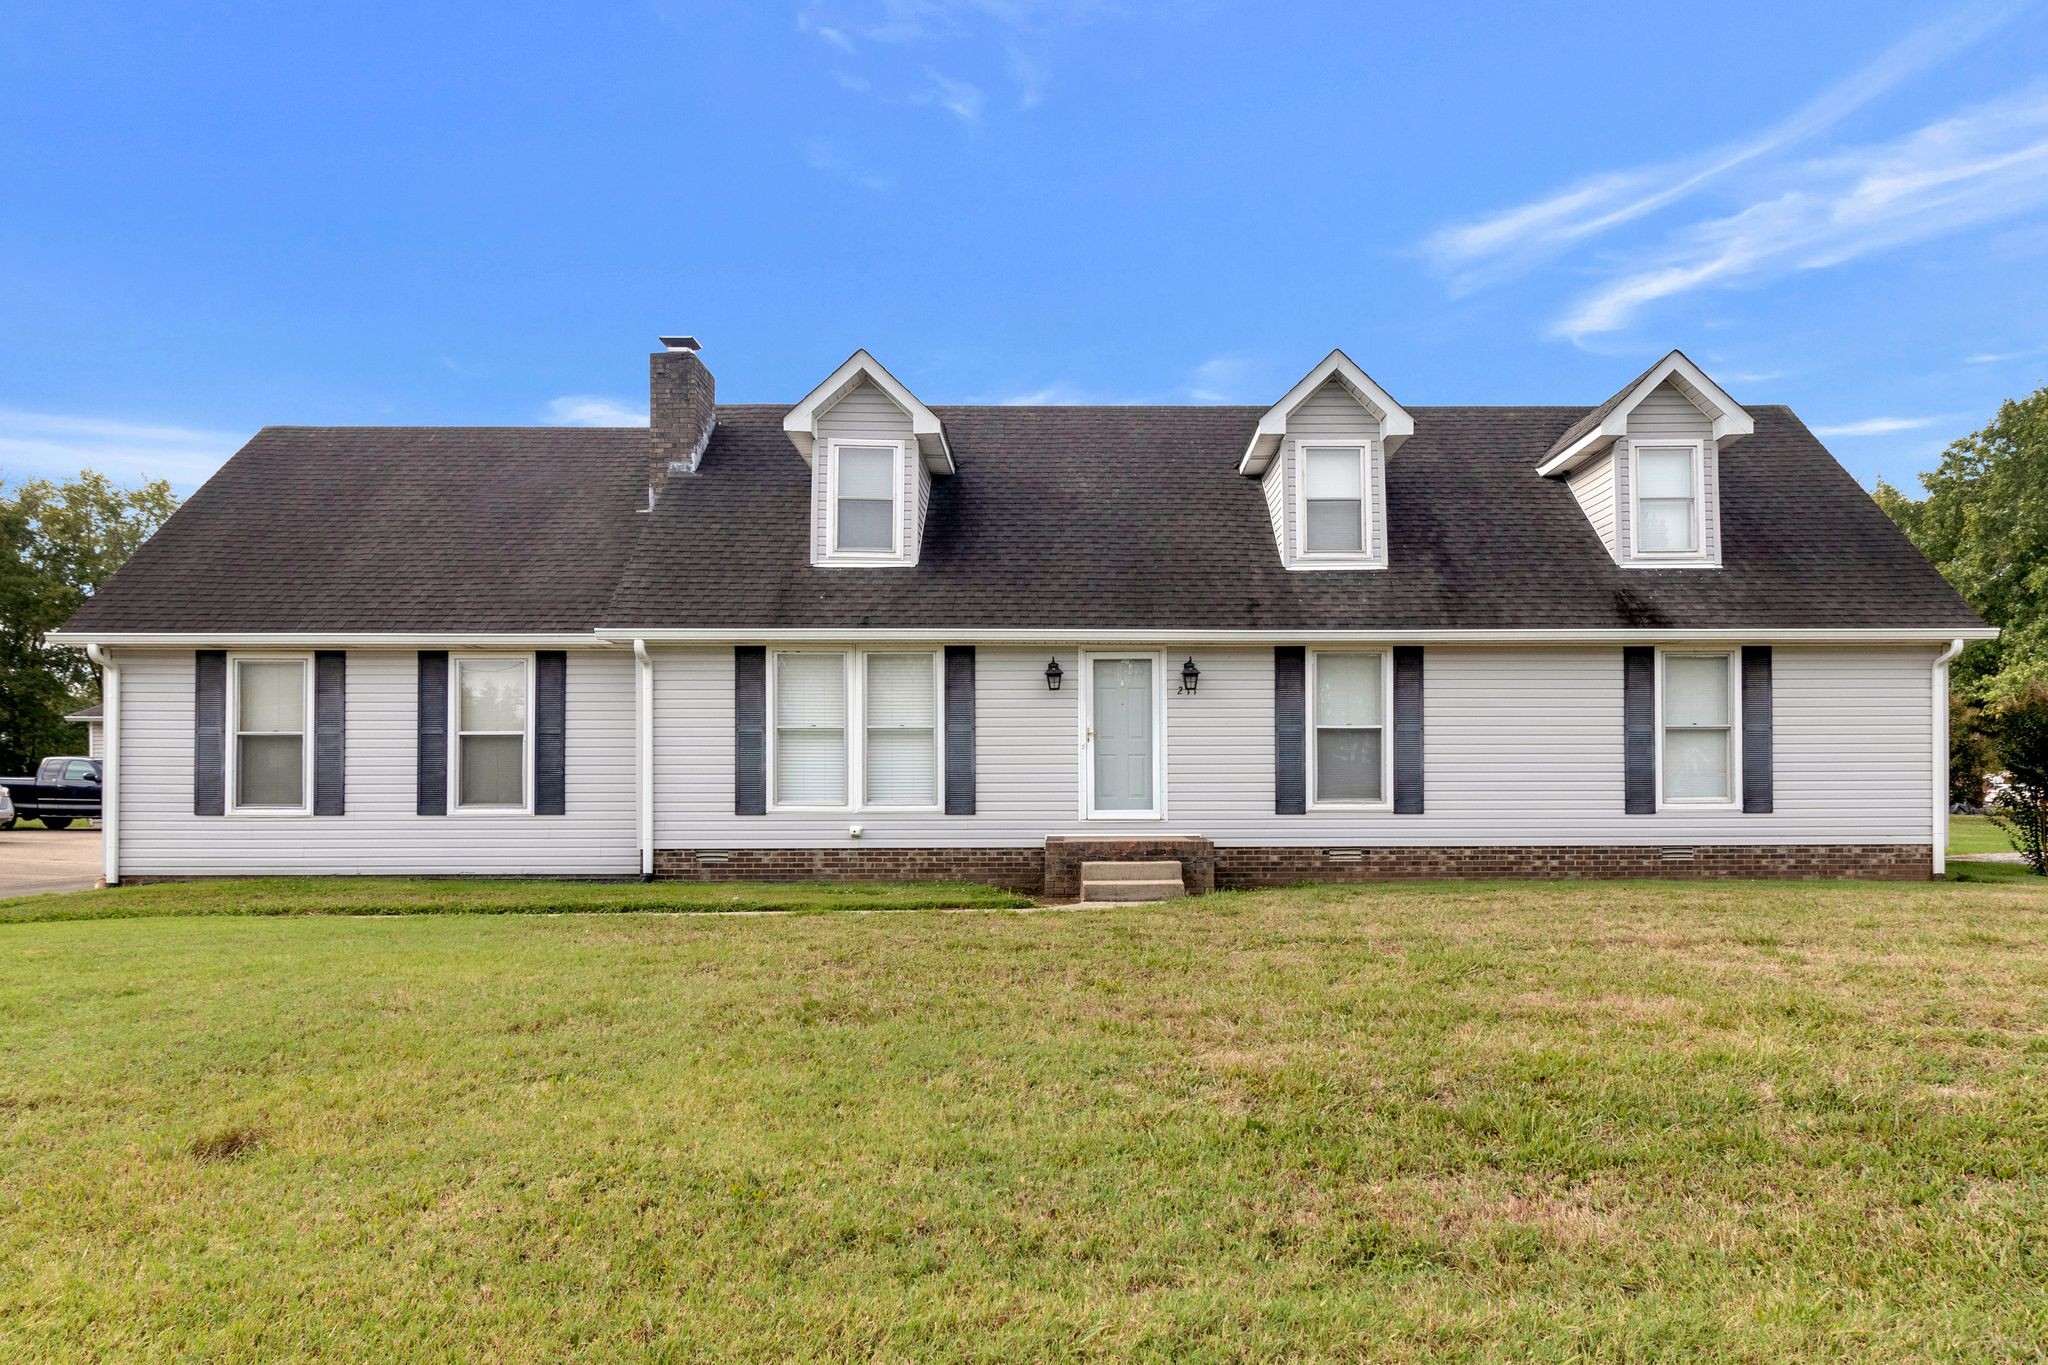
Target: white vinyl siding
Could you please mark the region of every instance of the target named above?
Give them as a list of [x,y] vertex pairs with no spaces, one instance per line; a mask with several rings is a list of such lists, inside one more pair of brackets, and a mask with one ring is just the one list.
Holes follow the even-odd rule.
[[1588,520],[1611,556],[1616,553],[1615,462],[1611,448],[1597,455],[1567,477],[1567,484]]
[[[1661,565],[1683,567],[1711,566],[1719,563],[1718,468],[1720,457],[1710,419],[1674,384],[1667,382],[1652,392],[1629,414],[1628,435],[1613,446],[1617,558],[1626,566]],[[1699,449],[1697,526],[1698,548],[1693,554],[1651,554],[1642,549],[1642,538],[1632,523],[1636,494],[1631,449],[1698,443]]]
[[[1619,647],[1428,647],[1425,654],[1427,812],[1417,816],[1342,808],[1281,817],[1273,814],[1273,669],[1271,648],[1172,645],[1164,658],[1194,657],[1203,674],[1198,695],[1167,693],[1162,718],[1166,811],[1159,832],[1204,835],[1222,844],[1323,845],[1374,841],[1422,844],[1926,843],[1930,837],[1931,647],[1778,647],[1774,652],[1775,814],[1672,808],[1651,816],[1628,816],[1623,809],[1622,673]],[[1058,648],[1067,685],[1050,693],[1043,678],[1049,649],[983,646],[976,659],[976,816],[878,810],[862,812],[863,846],[1036,846],[1048,835],[1102,835],[1104,824],[1080,818],[1080,652]],[[769,818],[733,816],[733,670],[731,649],[655,647],[656,843],[671,848],[842,847],[848,843],[846,813],[783,812]]]
[[[1277,495],[1284,560],[1289,567],[1301,569],[1376,568],[1386,563],[1385,476],[1379,421],[1340,381],[1333,379],[1301,403],[1289,417],[1286,436],[1276,462],[1279,484],[1268,489],[1269,508]],[[1366,513],[1362,552],[1334,557],[1310,556],[1306,549],[1306,487],[1303,448],[1333,446],[1363,448]]]
[[[276,875],[299,874],[631,876],[637,874],[633,662],[630,650],[571,650],[566,673],[566,814],[539,823],[524,814],[472,813],[454,818],[417,815],[417,655],[410,650],[349,650],[346,668],[346,815],[286,820],[200,817],[193,814],[194,657],[192,651],[120,649],[120,856],[123,875]],[[729,704],[732,665],[727,651],[724,682]],[[731,809],[729,768],[725,780],[727,813]]]
[[[901,567],[915,564],[922,540],[922,520],[929,503],[929,473],[925,472],[909,417],[878,387],[865,379],[818,417],[812,465],[811,559],[814,564],[877,567]],[[886,553],[838,554],[831,539],[834,505],[832,448],[835,442],[899,445],[904,454],[897,464],[895,549]]]

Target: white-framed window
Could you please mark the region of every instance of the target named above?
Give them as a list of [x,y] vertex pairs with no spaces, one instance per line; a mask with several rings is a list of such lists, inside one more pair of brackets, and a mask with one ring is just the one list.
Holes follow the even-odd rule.
[[872,807],[936,809],[940,804],[938,705],[940,690],[937,653],[930,652],[866,654],[863,692],[865,721],[862,762],[865,805]]
[[1307,774],[1311,804],[1318,807],[1376,808],[1390,805],[1391,746],[1388,741],[1391,679],[1386,651],[1316,650],[1309,653]]
[[1324,444],[1303,443],[1299,448],[1300,520],[1300,556],[1308,558],[1363,558],[1371,555],[1370,526],[1370,446],[1362,443]]
[[1658,686],[1659,777],[1661,803],[1668,806],[1733,806],[1740,790],[1740,756],[1736,722],[1740,699],[1739,655],[1732,652],[1659,652]]
[[940,722],[940,655],[934,651],[877,651],[792,650],[771,652],[769,676],[769,747],[770,807],[781,810],[934,810],[940,807],[943,748]]
[[1631,443],[1634,551],[1638,555],[1652,557],[1691,557],[1703,554],[1703,447],[1701,442],[1647,442]]
[[833,556],[888,558],[901,554],[906,445],[897,441],[834,440],[828,443],[828,545]]
[[525,813],[531,810],[533,734],[533,657],[529,655],[457,655],[452,658],[449,732],[455,745],[449,766],[450,810],[459,813]]
[[247,815],[307,815],[311,811],[312,773],[308,742],[313,708],[311,655],[230,655],[226,701],[230,734],[228,779],[232,812]]

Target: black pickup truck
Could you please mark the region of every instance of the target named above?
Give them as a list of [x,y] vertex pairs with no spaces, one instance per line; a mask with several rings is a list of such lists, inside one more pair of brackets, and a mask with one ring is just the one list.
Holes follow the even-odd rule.
[[13,815],[1,827],[11,828],[16,819],[38,819],[49,829],[62,830],[77,820],[95,820],[101,817],[102,764],[100,759],[77,756],[56,756],[43,759],[34,778],[0,778],[0,784],[6,787],[13,803]]

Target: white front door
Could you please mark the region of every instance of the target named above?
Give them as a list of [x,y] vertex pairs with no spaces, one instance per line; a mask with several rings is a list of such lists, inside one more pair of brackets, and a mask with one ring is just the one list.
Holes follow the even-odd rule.
[[1155,818],[1160,814],[1158,733],[1157,662],[1153,656],[1104,656],[1088,656],[1086,738],[1089,815],[1107,818]]

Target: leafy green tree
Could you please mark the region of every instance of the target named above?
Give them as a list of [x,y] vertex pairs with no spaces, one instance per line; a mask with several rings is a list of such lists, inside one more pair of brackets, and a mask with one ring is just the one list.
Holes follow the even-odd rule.
[[2036,875],[2048,875],[2048,687],[2032,686],[2006,700],[1989,715],[1989,733],[2008,775],[2008,785],[1990,805],[1986,814],[2009,835]]
[[2048,387],[2005,403],[1986,427],[1949,445],[1936,469],[1920,476],[1927,496],[1916,501],[1880,481],[1875,493],[1877,501],[1973,607],[2002,632],[2000,640],[1970,645],[1952,668],[1953,688],[1972,700],[2007,700],[2048,679]]
[[168,483],[159,479],[134,488],[120,488],[98,472],[86,471],[62,484],[36,479],[0,491],[0,771],[18,774],[46,753],[81,750],[84,738],[78,727],[62,721],[65,714],[98,699],[98,674],[80,649],[50,646],[45,638],[78,608],[174,510],[178,502]]

